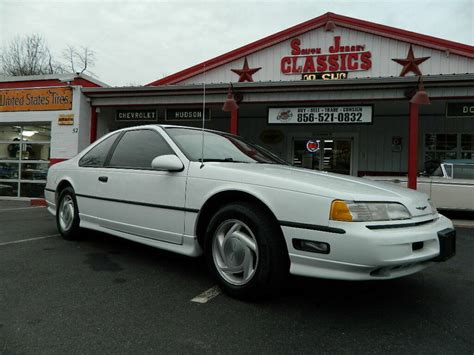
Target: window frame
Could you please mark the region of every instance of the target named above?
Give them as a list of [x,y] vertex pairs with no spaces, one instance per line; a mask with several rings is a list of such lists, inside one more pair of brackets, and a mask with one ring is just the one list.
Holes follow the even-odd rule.
[[[163,134],[156,130],[151,128],[137,128],[133,129],[128,129],[120,132],[120,135],[114,143],[111,148],[102,168],[113,169],[139,170],[142,171],[162,171],[153,168],[150,166],[149,168],[141,167],[119,166],[111,166],[110,161],[118,145],[127,132],[138,131],[151,131],[161,137],[163,141],[170,150],[172,154],[176,156],[181,160],[174,149],[170,145],[166,140]],[[183,166],[185,165],[183,162]]]
[[[111,134],[98,141],[93,145],[79,158],[78,163],[78,167],[83,168],[104,168],[111,151],[114,147],[119,139],[122,133],[120,132],[111,132]],[[115,140],[109,149],[107,153],[104,161],[101,166],[94,166],[82,165],[81,162],[93,149],[97,147],[104,142],[114,136],[118,136],[115,139]]]

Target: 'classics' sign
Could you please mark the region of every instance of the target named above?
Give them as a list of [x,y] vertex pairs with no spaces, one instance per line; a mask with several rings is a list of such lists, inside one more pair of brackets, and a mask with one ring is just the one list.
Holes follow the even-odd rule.
[[42,89],[0,90],[0,112],[27,111],[68,110],[72,109],[72,88],[47,88]]
[[268,115],[268,123],[271,124],[353,124],[372,123],[372,106],[322,106],[320,107],[281,108],[269,108]]
[[297,75],[314,73],[335,72],[366,71],[372,67],[371,52],[366,50],[364,44],[349,45],[341,44],[341,36],[335,36],[333,45],[328,48],[324,53],[320,47],[314,48],[302,48],[301,40],[297,37],[290,42],[291,55],[281,58],[281,73],[287,75]]

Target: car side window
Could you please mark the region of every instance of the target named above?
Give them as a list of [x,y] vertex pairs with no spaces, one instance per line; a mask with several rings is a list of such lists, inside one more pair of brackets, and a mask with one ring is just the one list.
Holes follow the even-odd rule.
[[107,166],[112,167],[134,168],[143,169],[151,169],[151,163],[154,158],[161,155],[171,154],[175,154],[164,139],[159,133],[152,130],[134,130],[130,131],[126,131],[118,143]]
[[474,179],[474,165],[454,165],[453,168],[453,178],[464,179]]
[[108,154],[112,146],[119,135],[119,133],[112,135],[99,143],[90,150],[80,159],[79,164],[80,167],[102,167],[104,164]]

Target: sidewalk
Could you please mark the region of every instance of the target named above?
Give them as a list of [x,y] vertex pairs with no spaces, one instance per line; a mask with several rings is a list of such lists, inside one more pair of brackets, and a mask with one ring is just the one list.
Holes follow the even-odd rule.
[[0,199],[0,210],[4,209],[23,208],[31,207],[44,206],[46,205],[44,199],[32,199],[18,200],[14,200]]

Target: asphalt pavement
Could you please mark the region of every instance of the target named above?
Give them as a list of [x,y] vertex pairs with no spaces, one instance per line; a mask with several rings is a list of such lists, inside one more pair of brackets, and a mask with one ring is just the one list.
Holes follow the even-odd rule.
[[417,274],[396,280],[369,282],[346,282],[290,277],[280,294],[265,302],[245,303],[214,292],[206,303],[192,302],[195,297],[214,287],[202,259],[184,257],[92,231],[85,232],[84,239],[78,242],[65,241],[58,236],[53,217],[42,207],[5,206],[0,204],[0,354],[33,353],[247,353],[301,354],[316,353],[441,353],[472,354],[474,350],[472,331],[474,327],[474,229],[458,228],[458,254],[446,263],[439,263]]

